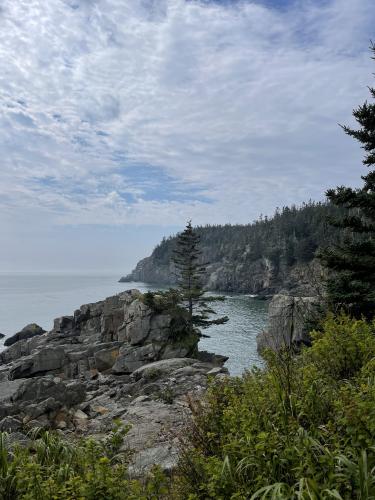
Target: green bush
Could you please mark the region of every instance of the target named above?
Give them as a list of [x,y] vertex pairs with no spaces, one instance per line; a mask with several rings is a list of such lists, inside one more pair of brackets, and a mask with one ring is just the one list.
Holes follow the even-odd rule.
[[375,325],[341,316],[329,317],[320,332],[314,332],[312,345],[297,356],[288,349],[278,353],[266,352],[266,369],[249,372],[241,378],[212,383],[205,403],[191,402],[194,418],[184,445],[176,488],[178,498],[199,499],[248,499],[252,498],[297,499],[369,499],[375,496]]
[[7,433],[0,433],[0,500],[147,500],[164,498],[168,491],[165,477],[156,469],[142,482],[130,479],[127,473],[127,466],[123,456],[118,454],[124,435],[127,430],[115,423],[115,428],[103,442],[85,439],[75,443],[69,443],[57,433],[43,432],[33,436],[28,446],[11,445]]

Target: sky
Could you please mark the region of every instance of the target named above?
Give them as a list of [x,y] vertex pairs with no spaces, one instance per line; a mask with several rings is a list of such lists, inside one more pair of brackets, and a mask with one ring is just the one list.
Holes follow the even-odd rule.
[[336,185],[360,186],[362,149],[344,133],[337,124],[353,124],[351,111],[368,97],[367,86],[373,84],[374,65],[369,52],[370,39],[375,39],[375,0],[0,0],[0,272],[52,271],[126,273],[166,235],[177,233],[191,217],[194,224],[249,223],[262,214],[272,215],[276,207],[323,199],[325,190]]

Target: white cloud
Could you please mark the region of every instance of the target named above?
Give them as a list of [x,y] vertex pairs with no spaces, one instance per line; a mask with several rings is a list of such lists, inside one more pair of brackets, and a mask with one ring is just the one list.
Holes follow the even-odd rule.
[[[341,183],[359,183],[361,151],[338,129],[337,122],[349,122],[351,109],[366,98],[372,68],[367,48],[375,19],[374,0],[331,0],[324,2],[301,1],[282,11],[248,1],[227,5],[179,0],[3,0],[0,18],[0,118],[1,142],[0,201],[4,216],[38,225],[41,218],[51,224],[181,224],[190,216],[197,222],[247,222],[262,212],[271,213],[275,206],[321,197],[326,188]],[[138,178],[138,167],[151,166],[148,180]],[[158,193],[160,183],[166,184]]]

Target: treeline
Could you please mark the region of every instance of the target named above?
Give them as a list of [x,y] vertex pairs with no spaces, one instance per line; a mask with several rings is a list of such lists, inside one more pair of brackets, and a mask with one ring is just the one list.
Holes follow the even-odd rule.
[[[235,268],[250,266],[260,259],[267,259],[272,267],[273,275],[276,279],[280,269],[284,271],[299,263],[309,263],[314,257],[318,249],[336,242],[339,236],[339,232],[329,224],[329,220],[342,214],[345,210],[328,203],[316,203],[311,201],[300,206],[284,207],[276,210],[272,218],[262,217],[250,224],[244,225],[213,225],[197,226],[196,231],[200,238],[200,244],[203,260],[213,266],[223,264],[229,273],[231,265],[235,274]],[[176,244],[176,237],[163,238],[163,240],[154,250],[152,255],[153,267],[169,267]]]

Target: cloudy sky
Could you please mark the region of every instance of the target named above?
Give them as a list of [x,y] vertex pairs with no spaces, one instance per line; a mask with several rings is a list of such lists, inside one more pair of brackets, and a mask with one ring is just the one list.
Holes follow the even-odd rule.
[[362,171],[360,149],[336,124],[352,123],[351,110],[367,97],[367,85],[372,84],[373,63],[368,49],[370,40],[375,38],[375,0],[0,0],[0,267],[0,271],[101,271],[126,272],[166,234],[175,233],[191,217],[194,223],[247,223],[262,214],[272,214],[276,206],[323,199],[326,188],[340,184],[358,185]]

